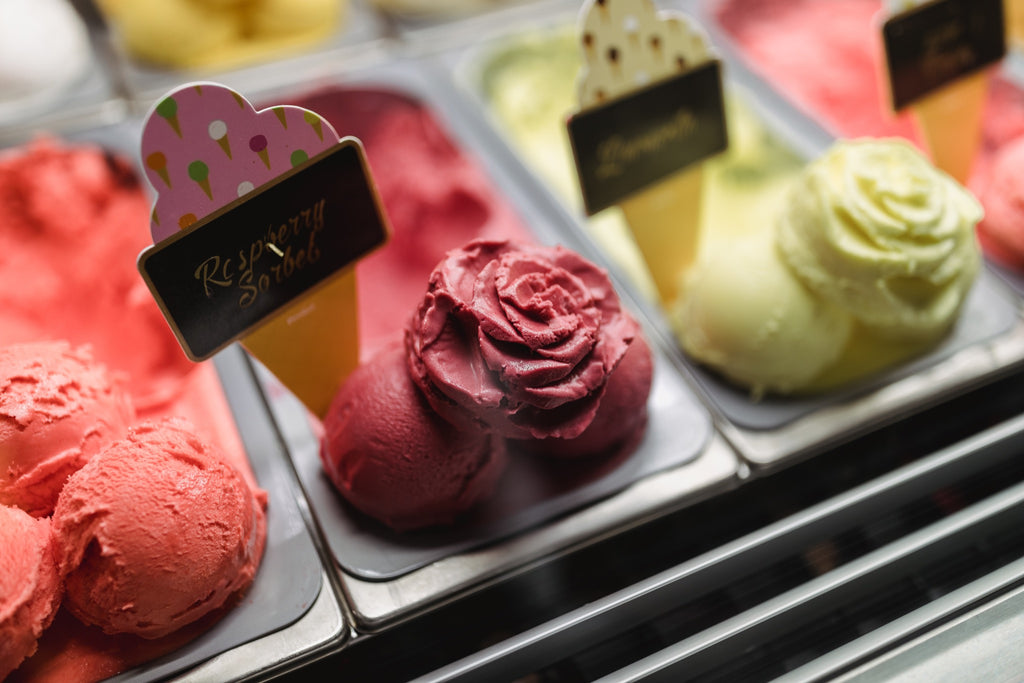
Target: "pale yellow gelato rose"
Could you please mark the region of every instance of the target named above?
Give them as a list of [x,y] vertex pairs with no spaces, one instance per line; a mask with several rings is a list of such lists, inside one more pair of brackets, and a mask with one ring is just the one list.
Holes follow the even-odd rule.
[[789,201],[778,222],[777,243],[785,261],[812,292],[849,312],[872,332],[890,339],[928,341],[938,338],[953,325],[980,265],[980,254],[973,229],[983,216],[979,202],[952,178],[935,168],[919,151],[900,139],[846,141],[833,146],[825,156],[806,168],[802,178],[791,190]]

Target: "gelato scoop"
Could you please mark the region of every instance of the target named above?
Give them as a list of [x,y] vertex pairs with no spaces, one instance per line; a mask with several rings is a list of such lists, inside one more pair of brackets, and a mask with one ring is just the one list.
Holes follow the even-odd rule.
[[771,230],[762,230],[735,242],[730,251],[720,250],[697,263],[686,275],[681,298],[674,313],[678,340],[686,352],[735,382],[749,387],[755,396],[768,392],[789,393],[808,384],[839,358],[852,331],[852,317],[839,307],[817,297],[799,281],[776,253]]
[[683,295],[673,310],[674,325],[683,347],[692,357],[760,395],[767,391],[782,393],[818,390],[858,378],[935,344],[954,324],[979,267],[980,255],[973,231],[982,214],[980,206],[962,186],[929,163],[914,147],[900,139],[861,140],[837,142],[822,158],[809,165],[791,189],[787,203],[777,218],[777,231],[754,231],[734,249],[713,251],[687,274]]
[[56,566],[49,519],[35,519],[18,508],[0,506],[0,680],[4,679],[26,658],[36,651],[39,637],[52,621],[60,603],[61,587]]
[[483,429],[516,439],[576,438],[593,422],[609,379],[639,331],[639,325],[622,309],[607,274],[569,249],[517,245],[511,242],[477,240],[449,253],[430,277],[426,293],[407,330],[406,341],[413,378],[435,410],[451,422],[466,429]]
[[59,570],[66,583],[65,605],[77,618],[110,634],[129,633],[148,638],[160,638],[216,610],[251,584],[261,559],[266,537],[266,492],[251,490],[244,477],[224,460],[224,455],[216,448],[196,438],[189,423],[174,418],[132,427],[127,437],[108,446],[68,480],[53,515]]
[[458,515],[490,496],[505,465],[506,453],[504,439],[479,431],[461,431],[436,414],[419,391],[408,372],[404,349],[396,340],[354,371],[337,395],[324,422],[326,435],[320,452],[323,466],[333,484],[354,507],[400,531],[452,523]]
[[873,333],[888,338],[933,341],[943,335],[954,322],[981,263],[974,228],[983,216],[981,206],[965,188],[937,169],[909,143],[898,139],[880,140],[861,139],[833,146],[821,159],[807,167],[778,223],[778,245],[787,263],[806,286],[823,299],[845,309]]
[[404,347],[394,342],[361,366],[345,382],[324,422],[326,435],[320,452],[324,467],[333,484],[355,507],[400,531],[448,523],[491,495],[505,464],[506,438],[518,439],[521,446],[554,456],[574,457],[631,452],[644,432],[653,372],[651,352],[636,323],[621,307],[606,273],[576,254],[562,247],[542,247],[497,240],[476,240],[450,252],[431,274],[427,290],[406,328]]
[[347,0],[100,0],[99,5],[118,32],[128,51],[140,60],[164,66],[188,68],[237,65],[276,55],[324,40],[343,22],[347,9]]
[[49,515],[68,476],[79,469],[102,448],[125,435],[134,415],[132,404],[118,380],[93,359],[87,348],[72,349],[66,342],[39,342],[0,347],[0,503],[17,506],[35,516]]

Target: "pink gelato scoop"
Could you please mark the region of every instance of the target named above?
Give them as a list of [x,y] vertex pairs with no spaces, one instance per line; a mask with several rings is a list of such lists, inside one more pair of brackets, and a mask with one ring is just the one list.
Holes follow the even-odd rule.
[[979,237],[990,255],[1007,265],[1024,268],[1024,135],[1002,149],[996,156],[993,164],[990,183],[982,190],[980,198],[985,207],[985,217],[978,227]]
[[496,436],[479,431],[460,431],[437,415],[417,389],[408,373],[403,346],[396,342],[387,346],[353,372],[337,395],[324,422],[326,435],[320,452],[324,469],[335,486],[354,507],[400,531],[451,523],[459,515],[490,496],[506,462],[505,442]]
[[126,434],[128,426],[134,419],[134,411],[129,398],[117,379],[93,359],[87,348],[73,348],[65,342],[38,342],[0,348],[0,503],[17,506],[36,516],[49,515],[68,476],[82,467],[99,450]]
[[100,627],[106,634],[131,633],[147,638],[159,638],[214,611],[251,584],[262,556],[266,537],[266,492],[252,490],[238,471],[226,463],[220,450],[195,438],[191,425],[183,420],[169,419],[132,428],[127,437],[105,448],[68,480],[53,515],[59,569],[66,582],[65,606],[82,622]]
[[4,679],[26,658],[36,651],[39,637],[52,621],[59,605],[61,592],[59,579],[56,567],[49,519],[35,519],[19,508],[0,506],[0,680]]

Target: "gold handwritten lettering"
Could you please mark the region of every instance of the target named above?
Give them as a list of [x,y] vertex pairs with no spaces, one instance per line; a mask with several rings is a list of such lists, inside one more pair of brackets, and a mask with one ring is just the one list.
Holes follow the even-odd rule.
[[955,78],[977,63],[979,58],[968,42],[964,41],[965,28],[959,22],[950,22],[934,28],[923,40],[923,51],[921,59],[922,74],[929,83],[939,83]]
[[598,167],[596,171],[597,177],[604,180],[620,176],[641,157],[652,154],[667,144],[687,138],[694,133],[697,127],[697,118],[691,110],[681,109],[665,122],[644,132],[643,134],[630,139],[618,134],[606,139],[599,144],[597,149]]
[[[204,258],[193,270],[194,279],[198,281],[207,298],[212,298],[221,290],[236,288],[238,306],[244,309],[253,305],[275,285],[281,285],[296,274],[319,260],[322,254],[316,240],[324,228],[326,199],[321,199],[313,205],[300,211],[275,225],[271,223],[259,238],[237,251],[237,268],[233,264],[233,258],[215,255]],[[262,258],[271,252],[275,254],[267,259]]]
[[213,294],[210,288],[211,284],[223,288],[231,286],[231,278],[227,271],[230,263],[230,259],[225,259],[223,269],[221,266],[221,258],[215,255],[200,263],[194,272],[194,277],[201,281],[204,291],[207,298],[212,298]]

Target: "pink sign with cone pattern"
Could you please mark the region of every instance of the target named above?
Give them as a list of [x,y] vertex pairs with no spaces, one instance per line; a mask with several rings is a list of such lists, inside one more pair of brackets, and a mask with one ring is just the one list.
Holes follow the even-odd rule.
[[172,91],[154,106],[148,117],[142,134],[141,155],[147,178],[157,194],[151,221],[152,238],[157,242],[192,224],[336,144],[340,138],[327,121],[314,112],[296,106],[280,106],[258,111],[240,94],[222,85],[211,83],[193,83]]

